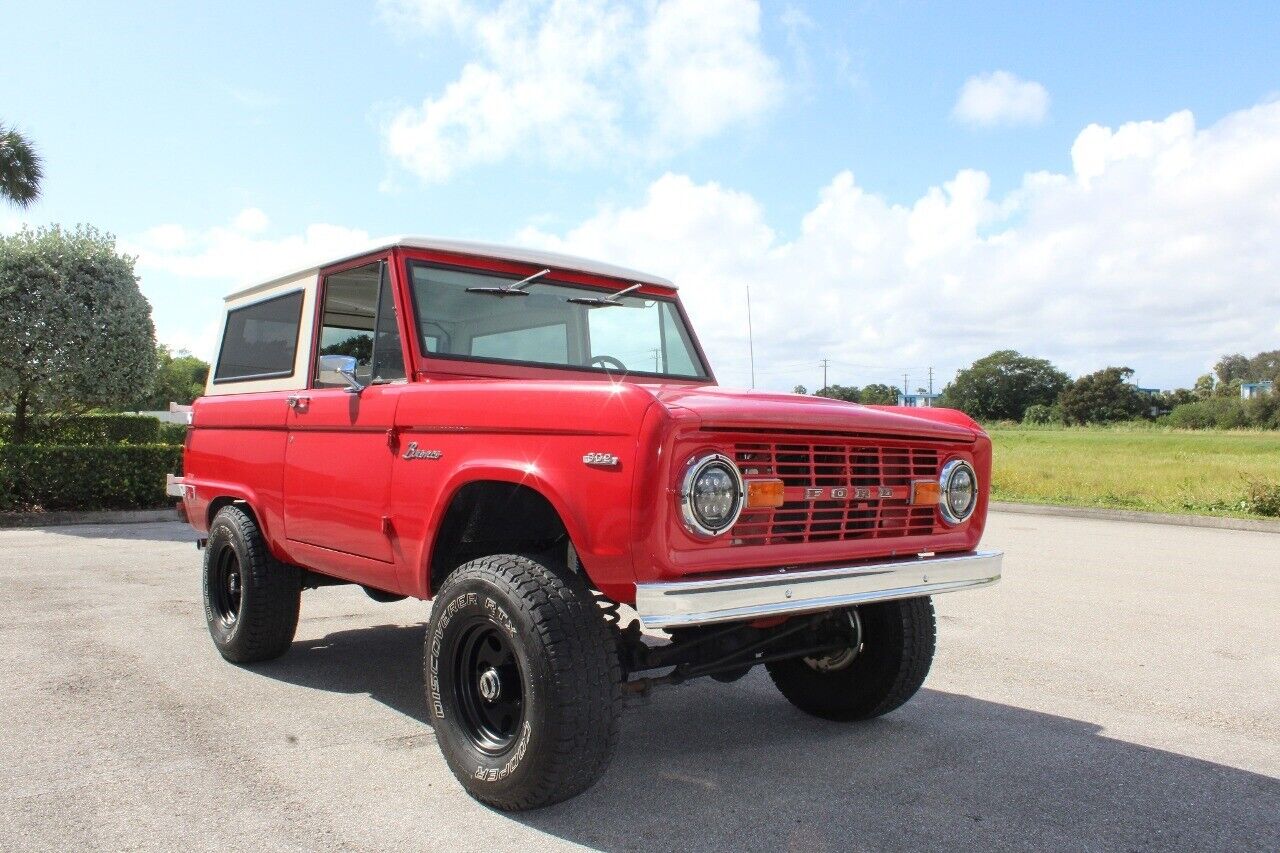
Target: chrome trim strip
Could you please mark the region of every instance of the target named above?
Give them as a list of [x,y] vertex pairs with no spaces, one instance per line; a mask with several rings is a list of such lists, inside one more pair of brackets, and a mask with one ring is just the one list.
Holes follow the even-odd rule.
[[777,570],[770,573],[665,582],[636,584],[636,609],[645,628],[682,627],[818,611],[859,604],[939,594],[990,585],[1001,578],[1002,552],[976,551],[967,553],[898,559],[822,569]]

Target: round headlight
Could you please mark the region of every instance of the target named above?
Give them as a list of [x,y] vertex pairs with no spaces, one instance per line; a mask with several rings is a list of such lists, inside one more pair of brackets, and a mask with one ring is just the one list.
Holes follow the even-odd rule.
[[944,520],[951,525],[957,525],[968,519],[975,509],[977,500],[977,478],[972,466],[963,460],[955,459],[944,464],[939,478],[940,494],[940,510]]
[[683,520],[692,532],[708,536],[716,536],[729,530],[736,521],[743,507],[744,487],[739,471],[732,460],[720,454],[711,454],[691,459],[682,484],[681,501]]

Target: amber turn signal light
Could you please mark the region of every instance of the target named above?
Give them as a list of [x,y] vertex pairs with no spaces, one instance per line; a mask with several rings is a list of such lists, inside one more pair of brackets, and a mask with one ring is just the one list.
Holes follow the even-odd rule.
[[936,505],[940,503],[940,487],[938,482],[934,480],[916,480],[911,483],[911,489],[910,504],[915,505]]
[[749,480],[746,484],[746,505],[747,509],[777,507],[782,506],[784,502],[784,482],[779,479],[770,479],[766,480]]

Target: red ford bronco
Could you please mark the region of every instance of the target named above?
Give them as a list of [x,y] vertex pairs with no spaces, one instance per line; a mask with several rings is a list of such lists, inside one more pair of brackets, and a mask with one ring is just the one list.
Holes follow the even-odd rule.
[[263,661],[286,653],[294,637],[303,588],[358,583],[374,600],[433,599],[424,647],[425,700],[441,750],[462,785],[479,800],[505,810],[529,809],[565,800],[599,778],[614,751],[623,696],[703,676],[731,682],[762,663],[784,698],[805,712],[834,721],[866,720],[907,702],[925,680],[935,648],[934,594],[989,585],[1000,577],[1001,555],[977,550],[985,520],[992,446],[979,426],[956,410],[870,407],[819,398],[719,388],[671,282],[660,277],[569,256],[465,242],[405,238],[228,296],[223,336],[205,395],[192,406],[183,475],[170,486],[204,547],[203,588],[207,625],[219,652],[233,663]]

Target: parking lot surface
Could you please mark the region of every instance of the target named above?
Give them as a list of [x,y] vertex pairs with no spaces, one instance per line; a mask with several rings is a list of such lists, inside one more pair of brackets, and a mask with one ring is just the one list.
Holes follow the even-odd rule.
[[426,603],[375,604],[357,588],[337,587],[305,593],[298,637],[288,656],[267,664],[239,667],[222,662],[207,637],[200,600],[199,558],[189,529],[174,523],[0,531],[0,689],[4,698],[0,746],[0,849],[508,850],[516,849],[849,851],[899,849],[1280,850],[1280,535],[996,513],[983,545],[1006,550],[1005,580],[993,589],[938,597],[939,652],[924,690],[907,706],[871,724],[834,724],[806,717],[786,703],[760,670],[729,686],[706,680],[662,690],[627,710],[619,753],[601,783],[581,797],[542,811],[509,817],[466,798],[444,765],[424,711],[419,657]]

